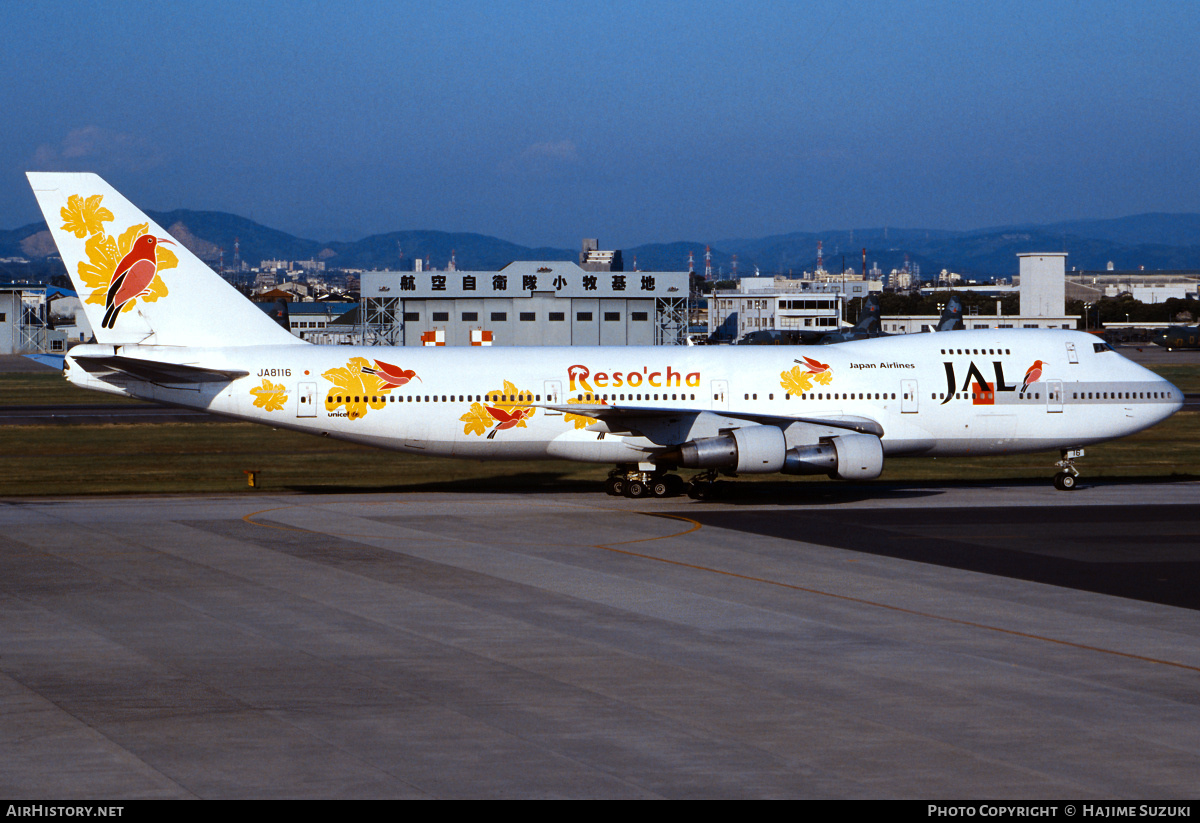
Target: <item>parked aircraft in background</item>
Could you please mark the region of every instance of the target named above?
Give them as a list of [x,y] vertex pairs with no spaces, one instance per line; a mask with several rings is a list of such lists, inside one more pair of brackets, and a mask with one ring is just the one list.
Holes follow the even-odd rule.
[[405,452],[480,459],[563,459],[615,464],[605,487],[612,494],[665,496],[683,490],[675,469],[696,469],[688,494],[704,498],[719,474],[783,472],[863,480],[880,476],[886,457],[1000,454],[1061,449],[1056,487],[1074,488],[1081,447],[1126,435],[1157,423],[1181,408],[1180,390],[1084,332],[1030,330],[981,330],[857,340],[810,350],[819,358],[776,347],[711,347],[449,348],[316,346],[290,335],[95,174],[29,173],[29,180],[98,339],[71,349],[62,363],[66,379],[83,387]]
[[1194,327],[1184,326],[1172,326],[1156,334],[1153,338],[1153,343],[1163,347],[1170,351],[1178,349],[1193,349],[1200,348],[1200,324]]
[[962,318],[962,308],[961,301],[956,297],[951,297],[943,310],[938,323],[934,331],[948,331],[965,329],[965,325]]
[[844,331],[824,333],[817,342],[823,345],[871,338],[889,336],[883,332],[881,320],[881,309],[877,296],[871,295],[866,298],[859,318],[855,325]]

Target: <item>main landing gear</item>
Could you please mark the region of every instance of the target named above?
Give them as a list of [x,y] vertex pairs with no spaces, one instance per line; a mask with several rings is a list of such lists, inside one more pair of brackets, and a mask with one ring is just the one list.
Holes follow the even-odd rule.
[[680,477],[652,468],[644,471],[641,467],[634,469],[619,466],[610,473],[604,484],[605,492],[611,496],[624,496],[632,498],[654,497],[661,498],[676,496],[684,490],[684,482]]
[[717,479],[719,474],[716,469],[710,469],[695,475],[686,483],[678,475],[670,474],[650,464],[641,464],[636,467],[618,466],[609,473],[604,485],[605,492],[611,496],[623,496],[633,498],[654,497],[658,498],[673,497],[686,492],[688,497],[695,500],[709,500],[722,495],[727,489],[729,483]]
[[1074,464],[1074,460],[1084,455],[1084,449],[1063,449],[1061,453],[1062,459],[1055,464],[1061,471],[1055,475],[1053,483],[1056,489],[1062,491],[1071,491],[1077,488],[1077,481],[1079,473]]

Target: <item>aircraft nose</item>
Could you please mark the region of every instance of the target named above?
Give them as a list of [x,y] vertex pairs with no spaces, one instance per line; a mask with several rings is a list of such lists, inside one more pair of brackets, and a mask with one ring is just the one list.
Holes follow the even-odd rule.
[[1177,412],[1184,406],[1185,396],[1182,391],[1167,380],[1162,380],[1162,385],[1160,391],[1166,391],[1169,402],[1170,414]]
[[1150,386],[1152,393],[1148,393],[1147,397],[1157,396],[1159,402],[1152,405],[1148,409],[1152,414],[1154,423],[1161,422],[1177,412],[1183,407],[1185,399],[1184,393],[1177,387],[1167,380],[1161,378],[1152,382]]

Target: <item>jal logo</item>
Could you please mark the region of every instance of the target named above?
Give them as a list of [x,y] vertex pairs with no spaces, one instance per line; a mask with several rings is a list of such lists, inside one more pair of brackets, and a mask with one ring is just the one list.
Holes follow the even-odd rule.
[[946,392],[942,405],[951,401],[958,392],[971,394],[973,402],[978,405],[994,405],[997,392],[1012,392],[1020,390],[1020,394],[1024,395],[1029,386],[1041,378],[1044,362],[1037,360],[1029,367],[1021,384],[1008,384],[1005,380],[1002,361],[992,361],[994,380],[988,381],[974,361],[970,362],[964,379],[960,388],[957,382],[955,368],[953,362],[944,362],[946,377]]

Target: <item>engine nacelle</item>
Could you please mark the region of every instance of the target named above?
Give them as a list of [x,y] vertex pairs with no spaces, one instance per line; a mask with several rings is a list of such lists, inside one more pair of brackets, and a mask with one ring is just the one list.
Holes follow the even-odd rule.
[[806,475],[815,474],[827,474],[834,477],[838,467],[838,460],[836,446],[828,442],[794,447],[786,453],[784,466],[782,472],[788,474]]
[[873,435],[847,434],[824,439],[819,443],[787,449],[784,433],[774,426],[756,425],[732,430],[720,436],[696,439],[680,445],[680,465],[690,468],[708,468],[731,469],[739,473],[767,473],[779,471],[789,474],[824,474],[845,480],[863,480],[878,477],[882,471],[884,455],[880,438]]
[[795,447],[787,452],[782,472],[792,474],[827,474],[831,477],[850,480],[863,480],[878,477],[882,471],[884,455],[880,439],[872,435],[848,434],[833,437],[816,444]]
[[780,471],[784,465],[786,449],[786,441],[782,430],[774,426],[756,425],[735,429],[720,436],[696,439],[680,445],[681,465],[690,468],[721,468],[732,469],[740,473],[768,473]]

